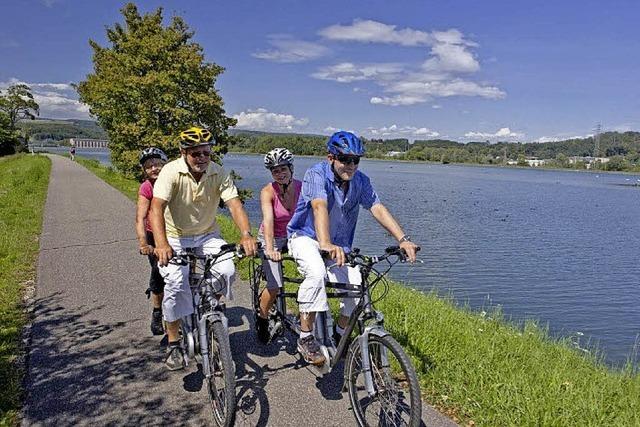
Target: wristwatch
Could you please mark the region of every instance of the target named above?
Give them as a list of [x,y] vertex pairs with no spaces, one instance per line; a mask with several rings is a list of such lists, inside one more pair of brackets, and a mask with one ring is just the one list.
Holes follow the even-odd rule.
[[399,243],[407,242],[411,242],[411,238],[410,236],[405,234],[399,241]]

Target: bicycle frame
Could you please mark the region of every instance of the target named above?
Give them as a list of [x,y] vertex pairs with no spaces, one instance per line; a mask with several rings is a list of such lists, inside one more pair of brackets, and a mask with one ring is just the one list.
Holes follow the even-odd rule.
[[[369,366],[369,337],[371,333],[380,336],[389,334],[384,328],[384,315],[373,308],[370,292],[370,288],[385,276],[388,271],[377,277],[370,283],[369,278],[374,264],[379,260],[375,256],[368,263],[360,262],[356,264],[360,266],[361,285],[357,286],[347,283],[325,281],[325,288],[337,290],[338,292],[327,293],[327,298],[358,298],[359,302],[350,316],[345,332],[339,342],[335,343],[327,333],[332,325],[332,316],[326,312],[320,312],[316,314],[314,333],[320,342],[326,349],[327,363],[317,369],[322,376],[331,371],[348,350],[349,337],[357,325],[359,330],[357,341],[363,356],[363,367],[365,371],[365,381],[367,392],[372,396],[375,392]],[[283,286],[279,290],[275,304],[278,320],[283,322],[284,326],[296,333],[301,332],[298,323],[287,316],[286,305],[286,298],[297,298],[297,292],[287,292],[285,288],[287,283],[294,284],[301,284],[304,279],[283,276]],[[281,260],[296,262],[292,257],[286,256]],[[373,325],[365,325],[369,320],[375,320]],[[386,354],[380,354],[386,364]],[[257,273],[253,270],[252,275]]]
[[[189,267],[189,280],[194,310],[192,314],[181,319],[181,327],[185,336],[187,354],[186,361],[188,366],[189,358],[195,359],[197,355],[201,357],[203,372],[206,378],[210,378],[213,373],[209,364],[208,351],[207,322],[221,322],[226,330],[228,327],[228,320],[222,311],[222,307],[215,295],[212,286],[207,281],[213,265],[223,256],[225,251],[215,255],[196,255],[193,248],[185,248],[184,253],[178,256],[182,262],[187,263]],[[197,272],[197,268],[201,268],[201,273]],[[197,345],[199,352],[195,351]]]

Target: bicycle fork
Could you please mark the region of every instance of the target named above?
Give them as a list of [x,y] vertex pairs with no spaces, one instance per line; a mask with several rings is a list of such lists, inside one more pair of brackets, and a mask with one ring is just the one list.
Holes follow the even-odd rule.
[[207,323],[221,322],[226,330],[228,327],[228,322],[227,318],[214,311],[204,314],[199,320],[200,352],[202,356],[202,366],[204,375],[208,380],[214,373],[215,366],[212,370],[209,360],[209,340]]
[[[369,337],[371,334],[382,337],[389,333],[378,325],[373,325],[366,327],[361,335],[357,337],[358,343],[360,348],[361,356],[362,370],[364,379],[365,387],[369,396],[372,397],[376,394],[374,383],[370,353],[369,348]],[[388,367],[389,365],[386,347],[380,346],[377,356],[379,359],[382,367]]]

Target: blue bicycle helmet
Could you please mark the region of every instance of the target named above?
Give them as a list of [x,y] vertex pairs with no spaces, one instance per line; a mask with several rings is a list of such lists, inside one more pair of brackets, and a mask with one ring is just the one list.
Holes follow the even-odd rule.
[[327,143],[327,149],[330,154],[337,155],[341,154],[344,155],[348,155],[363,156],[365,151],[364,146],[360,138],[350,132],[340,131],[333,134],[329,139]]

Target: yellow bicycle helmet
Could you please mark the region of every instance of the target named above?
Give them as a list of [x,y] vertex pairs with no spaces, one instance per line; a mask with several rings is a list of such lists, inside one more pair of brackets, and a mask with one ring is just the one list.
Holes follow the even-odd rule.
[[192,127],[180,133],[180,145],[182,149],[206,145],[211,145],[215,143],[212,135],[210,131],[206,129],[198,127]]

